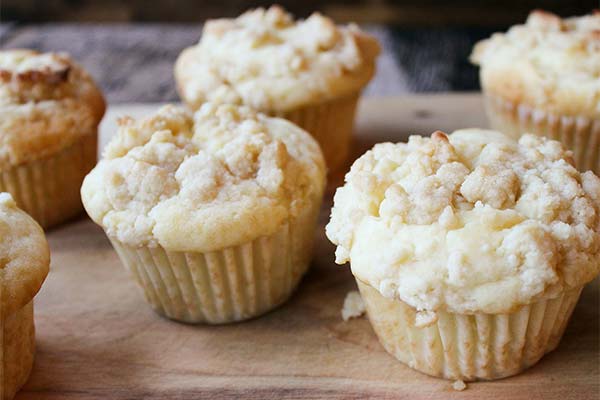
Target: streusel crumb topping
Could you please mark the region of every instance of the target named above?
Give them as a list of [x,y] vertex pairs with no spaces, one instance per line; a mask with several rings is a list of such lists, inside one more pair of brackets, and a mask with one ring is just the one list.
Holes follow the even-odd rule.
[[54,153],[67,146],[83,135],[96,134],[96,129],[105,111],[105,104],[102,95],[90,76],[65,53],[40,53],[30,50],[2,50],[0,54],[0,170]]
[[355,25],[338,26],[330,19],[318,13],[312,14],[308,19],[296,21],[280,7],[273,6],[268,9],[261,8],[249,11],[235,19],[222,19],[207,21],[199,44],[185,50],[180,56],[175,67],[175,72],[181,97],[195,108],[201,105],[204,101],[242,103],[262,111],[282,111],[359,91],[374,75],[375,59],[379,52],[379,45],[373,37],[363,32]]
[[106,148],[104,158],[83,182],[82,195],[86,209],[94,221],[103,226],[109,235],[131,245],[160,245],[171,250],[192,251],[207,251],[235,245],[272,233],[284,223],[298,214],[306,202],[322,197],[325,181],[325,167],[321,152],[316,142],[304,131],[285,120],[267,117],[245,107],[207,103],[193,115],[184,109],[172,106],[163,107],[155,115],[138,121],[128,118],[122,119],[119,132]]
[[559,142],[525,134],[518,142],[497,132],[471,129],[457,131],[450,136],[437,132],[430,137],[411,136],[408,143],[379,143],[356,161],[347,175],[345,185],[337,190],[327,235],[336,246],[336,263],[350,262],[355,277],[375,287],[385,296],[399,298],[420,310],[447,309],[454,312],[506,312],[515,307],[584,284],[597,275],[600,264],[600,179],[591,172],[580,173],[572,165],[571,155]]
[[472,61],[481,66],[481,85],[489,92],[511,102],[523,103],[531,107],[539,107],[559,115],[583,116],[591,118],[600,118],[600,11],[588,15],[563,19],[551,13],[542,11],[532,11],[525,24],[513,26],[505,33],[497,33],[476,45],[471,56]]

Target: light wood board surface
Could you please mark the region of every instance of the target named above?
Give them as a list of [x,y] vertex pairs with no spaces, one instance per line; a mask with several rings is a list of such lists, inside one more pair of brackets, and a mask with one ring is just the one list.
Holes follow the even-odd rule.
[[[331,184],[321,217],[314,261],[311,269],[290,301],[276,310],[258,319],[226,326],[195,326],[171,322],[154,314],[122,266],[101,229],[85,217],[47,233],[52,252],[51,273],[36,299],[37,355],[32,377],[16,399],[185,399],[198,398],[299,399],[303,398],[494,399],[600,399],[599,293],[597,280],[586,287],[560,346],[532,368],[518,376],[498,381],[470,383],[466,391],[454,392],[449,381],[429,377],[412,370],[388,355],[379,344],[366,318],[343,322],[340,313],[344,297],[355,285],[348,267],[333,264],[333,246],[326,240],[323,229],[328,217],[333,187],[339,183],[339,174]],[[428,134],[437,129],[448,131],[462,127],[485,125],[480,96],[471,94],[370,99],[361,104],[358,117],[356,153],[360,153],[378,141],[404,141],[409,133]],[[115,116],[126,114],[137,116],[151,112],[157,105],[138,105],[111,106],[102,128],[102,143],[113,133]]]

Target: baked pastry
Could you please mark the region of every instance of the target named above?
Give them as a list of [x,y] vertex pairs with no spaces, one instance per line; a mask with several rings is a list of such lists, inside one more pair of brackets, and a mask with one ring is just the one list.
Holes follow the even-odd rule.
[[2,336],[0,371],[0,398],[4,400],[11,399],[26,381],[32,369],[35,350],[35,333],[33,315],[33,299],[40,288],[48,273],[50,258],[48,246],[41,227],[25,213],[18,208],[9,193],[0,193],[0,267],[2,271],[1,283],[0,320]]
[[0,54],[0,191],[10,192],[19,206],[46,228],[64,221],[80,213],[82,209],[79,191],[83,178],[96,163],[97,143],[97,128],[105,109],[103,97],[89,75],[68,56],[62,53],[40,53],[29,50],[2,50]]
[[533,11],[525,24],[514,26],[504,34],[498,33],[476,45],[470,59],[480,66],[480,79],[485,97],[488,116],[493,128],[517,137],[526,132],[544,136],[560,141],[568,148],[572,150],[577,168],[583,171],[592,169],[596,174],[600,172],[600,96],[600,11],[589,15],[564,19],[545,11]]
[[344,164],[348,154],[356,106],[361,91],[374,75],[376,58],[380,50],[379,45],[375,38],[361,31],[356,25],[336,26],[332,20],[316,12],[305,20],[294,21],[293,17],[277,5],[265,10],[261,8],[249,11],[235,19],[220,19],[208,21],[198,44],[184,50],[178,58],[175,68],[175,76],[180,96],[191,108],[196,109],[205,101],[234,103],[248,105],[264,113],[282,117],[292,121],[313,135],[322,147],[329,169],[336,169]]
[[81,190],[84,206],[93,220],[103,227],[125,265],[143,288],[147,299],[157,312],[170,318],[187,322],[224,323],[246,319],[268,312],[288,298],[309,266],[315,227],[325,185],[325,165],[318,144],[304,131],[285,119],[271,118],[245,107],[206,103],[193,116],[183,108],[166,106],[150,117],[137,121],[127,118],[121,119],[118,134],[106,147],[104,157],[85,179]]
[[524,135],[518,141],[495,131],[467,129],[448,135],[437,131],[431,138],[412,136],[406,144],[379,143],[355,162],[346,177],[345,185],[337,190],[329,224],[326,229],[327,236],[337,246],[336,263],[350,262],[374,329],[387,351],[411,367],[428,374],[455,380],[495,379],[513,375],[534,364],[545,354],[557,346],[584,285],[598,275],[600,264],[600,179],[590,171],[581,174],[573,167],[570,153],[559,142],[532,135]]

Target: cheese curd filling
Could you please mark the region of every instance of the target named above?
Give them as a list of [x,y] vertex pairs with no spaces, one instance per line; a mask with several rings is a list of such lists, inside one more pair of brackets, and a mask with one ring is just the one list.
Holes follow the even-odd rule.
[[354,276],[376,289],[385,297],[399,299],[419,310],[445,310],[458,313],[506,313],[518,307],[587,283],[598,274],[600,263],[600,179],[591,172],[580,173],[572,165],[571,154],[558,142],[527,134],[516,141],[498,132],[467,128],[448,135],[437,131],[430,137],[411,136],[408,143],[384,143],[376,145],[357,160],[345,178],[345,185],[336,191],[330,222],[326,228],[327,237],[337,246],[336,263],[350,262]]

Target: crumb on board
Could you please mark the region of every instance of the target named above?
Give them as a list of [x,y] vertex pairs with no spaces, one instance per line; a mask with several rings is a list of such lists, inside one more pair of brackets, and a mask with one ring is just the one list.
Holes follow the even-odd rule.
[[362,316],[365,312],[365,306],[359,292],[357,291],[350,291],[346,295],[341,313],[343,321],[347,321],[352,318],[356,318]]
[[437,322],[438,318],[438,316],[436,312],[432,311],[420,311],[416,313],[415,318],[415,326],[418,328],[422,328],[430,326]]
[[462,391],[466,389],[467,387],[467,386],[464,381],[460,380],[457,380],[453,382],[452,387],[455,391]]

